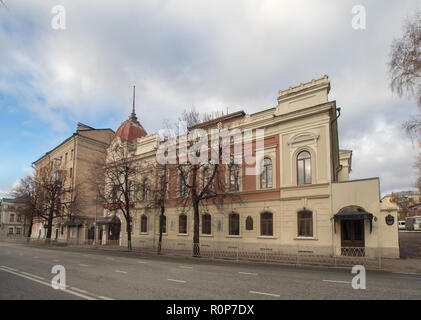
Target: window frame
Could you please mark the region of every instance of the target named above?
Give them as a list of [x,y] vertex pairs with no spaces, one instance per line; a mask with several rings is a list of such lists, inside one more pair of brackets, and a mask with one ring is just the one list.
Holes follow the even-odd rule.
[[[140,218],[140,233],[147,233],[148,231],[148,216],[146,214],[142,214]],[[145,231],[144,229],[143,227],[145,227]]]
[[[188,219],[186,214],[183,213],[179,215],[178,224],[178,234],[183,234],[183,235],[187,234],[188,224]],[[184,220],[183,223],[182,225],[182,220]],[[183,229],[182,231],[182,227],[183,225]],[[185,232],[182,232],[183,231]]]
[[[301,237],[310,238],[314,237],[313,215],[313,212],[310,210],[304,209],[297,212],[297,233],[298,237]],[[300,217],[301,214],[306,214],[310,213],[312,217],[308,218],[304,217],[305,218]],[[301,223],[305,224],[303,225],[304,233],[300,235],[300,227]],[[310,221],[310,230],[307,230],[307,222]]]
[[[312,170],[311,157],[311,153],[307,150],[302,150],[297,154],[296,158],[297,172],[297,185],[308,185],[312,184]],[[310,181],[307,181],[306,176],[306,161],[309,161],[310,167],[310,173],[309,178],[310,176]],[[301,161],[303,166],[302,168],[303,172],[303,183],[300,183],[300,167],[299,165]],[[299,158],[302,153],[307,153],[308,157],[300,159]]]
[[[240,236],[240,216],[238,213],[232,212],[231,214],[230,212],[228,219],[229,217],[228,231],[228,235],[233,236]],[[235,216],[235,220],[234,218]],[[236,230],[236,234],[235,232]]]
[[[273,237],[274,235],[274,220],[273,213],[271,212],[265,211],[260,214],[260,235],[266,237]],[[271,219],[265,218],[264,219],[264,215],[270,215]]]
[[[262,165],[263,169],[260,175],[260,185],[261,189],[268,189],[273,188],[273,162],[271,158],[269,157],[264,157],[262,161]],[[270,161],[270,164],[265,164],[266,159],[267,160]],[[268,183],[268,178],[270,176],[270,187]],[[265,186],[263,183],[263,177],[265,177]],[[268,169],[270,166],[270,174],[269,176],[268,173]]]
[[203,215],[202,213],[202,217],[201,233],[203,235],[212,235],[212,216],[208,213],[204,213]]
[[[229,175],[229,191],[233,192],[237,192],[240,191],[240,166],[237,164],[233,164],[230,166]],[[234,184],[232,183],[233,179],[232,179],[234,176]]]

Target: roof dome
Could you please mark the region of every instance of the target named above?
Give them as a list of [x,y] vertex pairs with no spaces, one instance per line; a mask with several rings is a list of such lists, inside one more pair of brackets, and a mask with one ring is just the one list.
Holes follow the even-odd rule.
[[138,120],[135,113],[135,93],[134,91],[133,102],[133,109],[129,119],[123,122],[118,129],[115,134],[116,137],[121,137],[119,138],[123,141],[128,141],[132,143],[136,141],[136,139],[143,137],[147,135],[147,133]]

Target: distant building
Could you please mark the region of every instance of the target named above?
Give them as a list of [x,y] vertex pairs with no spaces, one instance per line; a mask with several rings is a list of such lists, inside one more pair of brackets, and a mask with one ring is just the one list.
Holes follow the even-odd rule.
[[[95,129],[84,124],[78,123],[76,132],[56,147],[34,162],[36,169],[36,177],[42,173],[45,168],[54,167],[55,172],[61,171],[66,173],[66,186],[69,190],[74,191],[77,185],[81,205],[77,214],[73,214],[70,209],[63,213],[63,218],[54,218],[51,240],[78,240],[82,241],[93,240],[94,236],[94,223],[97,207],[96,198],[96,194],[92,187],[92,183],[89,179],[93,173],[95,167],[101,161],[105,159],[105,151],[114,136],[114,131],[110,129]],[[39,219],[33,224],[32,235],[33,238],[45,238],[46,234],[46,221]],[[71,193],[70,197],[74,198],[75,194]]]
[[0,237],[8,237],[6,236],[15,237],[22,237],[27,234],[28,230],[27,230],[29,223],[24,216],[19,213],[19,208],[23,205],[14,199],[2,198],[0,201]]
[[398,215],[399,219],[403,220],[407,217],[416,215],[416,210],[419,206],[417,205],[421,204],[421,193],[414,191],[400,191],[398,192],[394,192],[390,194],[385,196],[381,199],[382,203],[394,203],[398,205]]

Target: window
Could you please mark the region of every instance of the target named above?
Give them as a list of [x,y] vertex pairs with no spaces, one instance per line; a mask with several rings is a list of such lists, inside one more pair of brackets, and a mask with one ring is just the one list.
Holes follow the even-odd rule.
[[13,234],[13,228],[9,228],[8,230],[8,234]]
[[313,229],[312,212],[307,210],[303,210],[303,211],[298,212],[298,236],[307,237],[312,237],[313,235]]
[[239,191],[239,167],[237,164],[233,164],[230,168],[230,191]]
[[19,215],[17,217],[17,222],[22,222],[22,217],[23,216]]
[[165,234],[166,232],[166,216],[164,215],[165,216],[160,215],[160,225],[162,222],[162,233]]
[[263,161],[262,165],[261,184],[261,188],[272,188],[272,162],[269,158],[265,158]]
[[73,160],[74,156],[74,150],[72,149],[71,151],[70,160]]
[[185,214],[181,214],[179,217],[179,234],[187,234],[187,216]]
[[202,215],[202,234],[206,235],[210,235],[211,233],[211,215],[207,213]]
[[16,228],[16,234],[19,235],[21,234],[21,228]]
[[143,189],[143,199],[145,200],[149,200],[150,190],[149,180],[147,178],[144,180]]
[[129,187],[128,194],[129,200],[131,203],[134,199],[135,192],[134,188],[134,184],[131,180],[129,183]]
[[148,220],[146,215],[144,213],[141,217],[141,227],[140,232],[142,233],[146,233],[147,231],[147,220]]
[[[209,168],[205,168],[203,172],[203,188],[205,188],[209,183],[212,177],[212,170]],[[211,185],[208,187],[211,188]]]
[[261,235],[264,236],[273,236],[273,214],[268,212],[265,212],[261,214]]
[[10,214],[9,220],[11,223],[15,222],[15,214]]
[[65,163],[67,163],[68,159],[68,153],[65,153]]
[[249,230],[247,231],[253,230],[253,220],[251,216],[248,216],[246,220],[246,230]]
[[300,153],[299,154],[297,158],[297,174],[298,184],[300,185],[307,184],[311,184],[311,157],[309,152],[305,151],[304,151]]
[[186,185],[188,182],[188,172],[184,172],[184,171],[180,173],[179,180],[179,192],[181,197],[186,197],[188,193],[188,190]]
[[229,235],[237,235],[237,237],[240,233],[240,223],[239,214],[233,213],[232,212],[229,216]]

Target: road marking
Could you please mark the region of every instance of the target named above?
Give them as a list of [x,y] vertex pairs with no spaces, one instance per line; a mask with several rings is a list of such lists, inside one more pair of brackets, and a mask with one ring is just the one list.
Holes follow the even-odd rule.
[[347,284],[351,284],[352,282],[347,281],[331,280],[323,280],[323,282],[338,283]]
[[120,273],[126,274],[129,272],[119,270],[115,270],[115,272]]
[[89,292],[85,290],[80,289],[75,287],[70,287],[70,289],[77,291],[82,293],[89,294]]
[[[7,269],[5,268],[0,267],[0,270],[2,270],[26,279],[36,282],[49,287],[52,288],[51,283],[50,283],[33,278]],[[61,291],[77,296],[83,298],[87,300],[98,300],[92,297],[88,296],[87,296],[83,294],[72,291],[68,289],[63,289],[59,291]]]
[[13,271],[17,271],[19,270],[9,267],[5,266],[1,266],[1,267],[6,268]]
[[250,275],[256,275],[256,276],[259,274],[255,273],[243,272],[238,272],[239,274]]
[[104,300],[114,300],[114,299],[104,296],[98,296],[98,298],[100,298]]
[[188,269],[192,269],[194,267],[190,266],[180,266],[180,268]]
[[249,291],[249,293],[254,294],[264,295],[276,297],[280,297],[280,295],[276,294],[267,293],[254,291]]
[[79,266],[85,267],[89,267],[89,265],[83,264],[79,264]]
[[170,279],[166,279],[169,281],[171,281],[181,283],[186,283],[186,281],[182,280]]
[[30,273],[24,272],[20,272],[23,274],[34,277],[35,278],[42,280],[45,280],[45,278],[38,276]]

